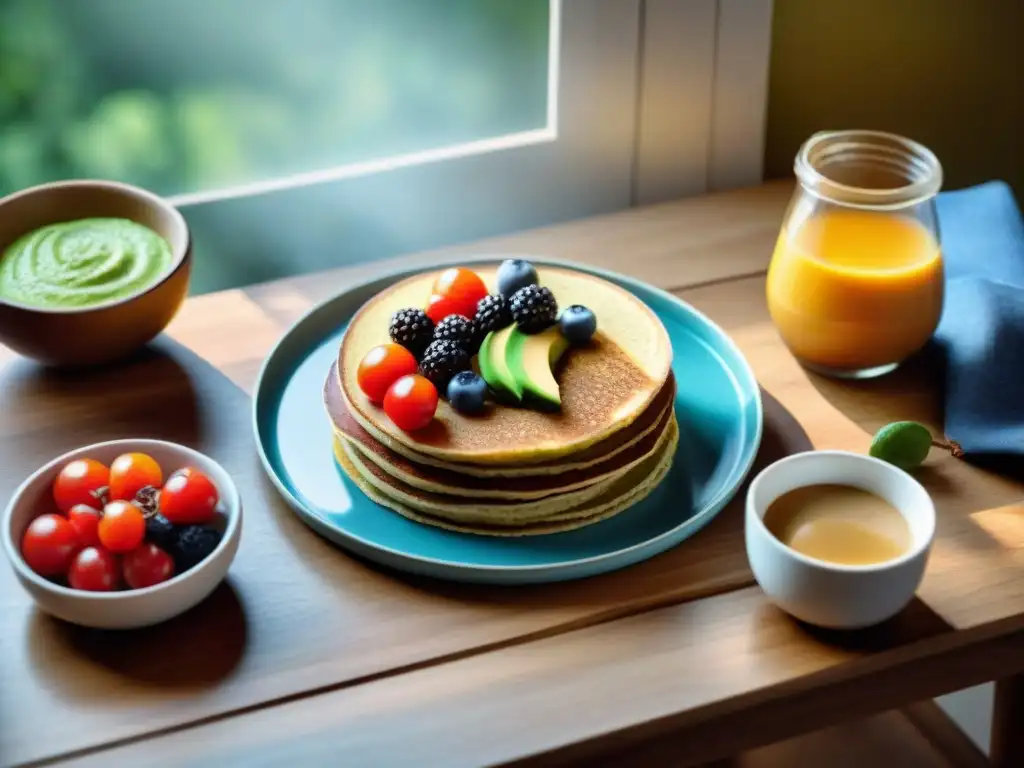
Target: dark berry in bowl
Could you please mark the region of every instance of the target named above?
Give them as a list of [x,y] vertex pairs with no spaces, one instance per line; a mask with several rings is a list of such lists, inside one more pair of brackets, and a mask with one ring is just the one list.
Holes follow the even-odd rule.
[[432,341],[425,351],[419,366],[421,374],[433,384],[441,394],[446,391],[449,382],[456,373],[470,369],[470,356],[466,349],[454,342],[442,339]]
[[145,540],[150,542],[164,550],[170,549],[176,537],[176,528],[168,519],[159,513],[156,513],[146,518],[145,531]]
[[168,548],[168,552],[174,560],[176,573],[182,573],[194,567],[207,558],[216,549],[222,538],[221,532],[209,526],[201,525],[185,525],[175,527],[175,538]]
[[509,259],[502,262],[497,271],[497,285],[499,294],[509,299],[517,291],[525,287],[538,284],[538,275],[534,266],[528,261],[521,259]]
[[512,315],[521,332],[529,334],[539,333],[549,327],[556,322],[558,314],[557,302],[549,288],[535,285],[531,285],[520,289],[512,297],[510,303]]
[[457,314],[453,314],[448,316],[435,327],[434,334],[434,340],[444,340],[452,342],[469,351],[473,337],[473,326],[467,317]]
[[433,339],[435,327],[433,322],[422,309],[408,308],[397,311],[392,317],[389,328],[389,337],[396,343],[404,347],[419,358]]
[[471,414],[480,413],[485,407],[486,398],[488,387],[484,379],[473,371],[461,371],[454,376],[448,385],[447,392],[449,401],[453,408],[460,413]]
[[560,330],[563,336],[572,344],[577,345],[586,343],[595,333],[597,326],[596,316],[590,309],[578,304],[567,307],[561,314],[559,320]]

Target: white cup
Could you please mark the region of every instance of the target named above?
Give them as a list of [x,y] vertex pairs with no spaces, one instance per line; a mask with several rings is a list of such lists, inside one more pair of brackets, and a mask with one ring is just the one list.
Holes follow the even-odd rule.
[[[911,475],[886,462],[868,456],[842,451],[812,451],[793,455],[764,468],[752,482],[747,493],[745,527],[747,555],[755,578],[768,597],[780,608],[800,620],[823,628],[856,629],[880,623],[901,611],[913,597],[923,577],[935,530],[935,509],[929,494]],[[811,558],[782,543],[766,527],[762,519],[770,505],[782,495],[797,488],[821,484],[841,484],[868,491],[887,501],[905,517],[911,531],[911,547],[898,558],[871,565],[842,565]]]

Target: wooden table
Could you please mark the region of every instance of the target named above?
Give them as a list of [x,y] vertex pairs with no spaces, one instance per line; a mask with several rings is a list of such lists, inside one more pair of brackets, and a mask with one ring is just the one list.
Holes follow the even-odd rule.
[[[445,585],[399,576],[354,560],[317,537],[277,502],[251,455],[238,456],[244,496],[266,504],[262,519],[249,518],[230,584],[174,626],[160,653],[188,656],[189,666],[169,669],[145,646],[155,633],[118,636],[78,634],[36,614],[7,573],[0,578],[0,626],[19,628],[0,637],[0,764],[43,760],[102,765],[362,765],[601,764],[682,765],[711,760],[853,718],[904,705],[988,680],[999,679],[992,762],[1006,768],[1024,763],[1024,484],[1012,468],[996,475],[935,450],[919,475],[934,496],[940,519],[934,550],[918,599],[893,621],[869,631],[842,635],[800,626],[767,603],[745,566],[737,503],[682,547],[634,568],[582,582],[519,590]],[[671,291],[714,318],[740,345],[775,407],[789,413],[807,445],[863,451],[877,426],[899,418],[941,424],[935,372],[921,361],[874,383],[843,384],[809,375],[785,351],[768,320],[763,294],[765,269],[790,190],[786,183],[655,206],[414,256],[190,299],[168,333],[249,392],[261,361],[282,332],[314,304],[354,281],[404,264],[430,265],[482,253],[539,253],[626,272]],[[0,391],[0,466],[21,449],[41,450],[55,430],[95,425],[109,398],[71,399],[72,381],[48,385],[40,407],[21,409],[17,386]],[[143,362],[125,372],[130,401],[173,435],[176,416],[168,404],[186,384]],[[738,564],[740,577],[715,581],[703,566],[719,557]],[[680,603],[680,584],[693,597]]]

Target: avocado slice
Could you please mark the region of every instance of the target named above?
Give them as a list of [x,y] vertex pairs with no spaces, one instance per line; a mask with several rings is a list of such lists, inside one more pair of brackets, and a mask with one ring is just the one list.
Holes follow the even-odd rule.
[[489,333],[485,338],[479,350],[478,361],[480,372],[485,381],[496,393],[506,395],[517,402],[521,401],[523,393],[523,386],[513,375],[509,369],[507,363],[508,358],[507,347],[516,325],[511,325],[501,330]]
[[559,327],[555,325],[537,334],[525,334],[517,329],[513,331],[507,345],[506,360],[509,370],[525,392],[550,405],[559,407],[561,402],[558,384],[553,375],[553,368],[569,345],[568,341],[561,333]]

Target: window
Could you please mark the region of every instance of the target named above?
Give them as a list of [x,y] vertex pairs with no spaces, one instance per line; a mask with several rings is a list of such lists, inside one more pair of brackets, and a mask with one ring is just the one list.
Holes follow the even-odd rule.
[[[145,186],[174,200],[189,219],[196,245],[195,289],[203,291],[431,247],[713,188],[715,156],[735,158],[714,143],[715,72],[742,79],[751,45],[729,40],[753,33],[766,42],[765,0],[209,0],[0,0],[0,193],[70,176],[111,178]],[[743,144],[746,123],[758,124],[757,98],[750,118],[734,112],[720,122]]]
[[5,66],[0,81],[6,106],[0,142],[0,179],[6,191],[56,178],[77,176],[113,178],[149,187],[163,195],[214,194],[236,185],[262,185],[344,166],[548,128],[547,85],[550,14],[548,0],[374,0],[131,0],[3,0],[0,30]]

